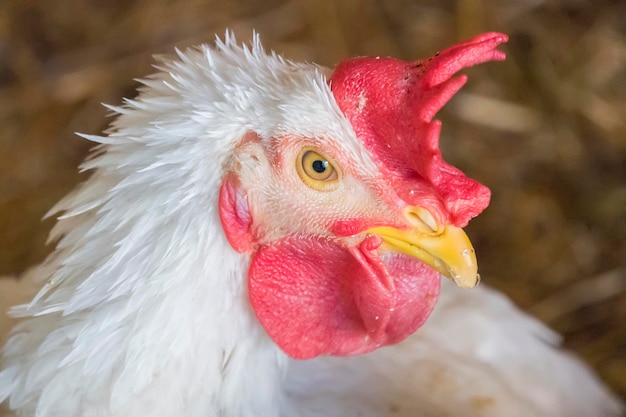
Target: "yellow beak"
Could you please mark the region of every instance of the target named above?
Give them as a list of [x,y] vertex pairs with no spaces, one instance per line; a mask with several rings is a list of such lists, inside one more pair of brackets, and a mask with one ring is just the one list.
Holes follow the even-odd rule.
[[465,288],[473,288],[481,281],[477,271],[477,263],[475,252],[467,235],[462,229],[451,225],[442,226],[438,225],[430,213],[425,209],[418,207],[409,207],[404,214],[413,226],[410,230],[402,230],[387,226],[375,227],[365,231],[377,235],[383,239],[383,248],[412,256],[420,260],[439,272],[446,277],[451,279],[459,286]]

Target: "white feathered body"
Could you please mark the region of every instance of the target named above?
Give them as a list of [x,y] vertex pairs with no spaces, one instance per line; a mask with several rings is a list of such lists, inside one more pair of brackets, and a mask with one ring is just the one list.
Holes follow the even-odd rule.
[[[13,330],[3,352],[3,367],[0,373],[0,396],[18,417],[125,417],[416,416],[618,416],[618,406],[603,386],[579,361],[559,350],[557,336],[520,312],[501,296],[483,288],[470,291],[444,286],[439,304],[427,325],[403,343],[367,355],[345,358],[322,358],[301,362],[288,359],[268,337],[249,306],[246,283],[249,256],[231,250],[220,225],[217,209],[218,188],[232,149],[249,130],[267,138],[286,135],[342,137],[347,150],[365,159],[353,131],[337,107],[325,79],[324,70],[312,65],[294,64],[264,52],[256,39],[251,49],[238,47],[229,36],[214,49],[208,47],[179,53],[179,61],[163,60],[158,74],[146,80],[138,98],[112,110],[119,114],[106,136],[85,136],[99,145],[82,167],[94,174],[50,212],[62,214],[50,235],[57,248],[41,266],[32,269],[22,280],[22,287],[42,288],[31,301],[12,310],[13,315],[24,318]],[[15,285],[12,281],[0,281],[0,286]]]

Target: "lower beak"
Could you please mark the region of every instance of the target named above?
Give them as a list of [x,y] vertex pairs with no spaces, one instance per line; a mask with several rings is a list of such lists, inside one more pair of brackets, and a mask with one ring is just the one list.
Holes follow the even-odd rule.
[[[477,263],[475,252],[467,235],[462,229],[451,225],[438,226],[435,230],[428,226],[433,224],[434,220],[428,213],[429,221],[424,223],[423,228],[418,225],[408,230],[402,230],[386,226],[370,228],[366,232],[380,236],[383,240],[383,248],[415,257],[439,272],[444,276],[451,279],[459,286],[465,288],[473,288],[481,281],[477,271]],[[415,212],[424,213],[425,209],[417,208],[409,208],[407,212],[412,224],[416,222]]]

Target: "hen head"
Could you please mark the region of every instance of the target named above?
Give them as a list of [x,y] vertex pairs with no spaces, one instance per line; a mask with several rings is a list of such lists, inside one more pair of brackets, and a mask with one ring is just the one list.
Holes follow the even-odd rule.
[[[474,287],[478,282],[476,259],[470,242],[461,228],[489,204],[489,190],[443,161],[438,145],[440,123],[432,117],[466,81],[465,76],[451,78],[459,69],[486,61],[504,59],[504,54],[494,49],[508,39],[504,34],[488,33],[447,49],[429,59],[411,62],[388,58],[355,58],[340,63],[328,77],[327,85],[317,85],[297,100],[278,102],[278,110],[292,117],[291,124],[320,125],[317,131],[278,129],[269,134],[249,129],[235,146],[227,164],[219,195],[219,215],[227,238],[234,250],[251,255],[247,286],[253,311],[271,338],[289,355],[296,358],[309,358],[323,354],[346,355],[362,353],[404,340],[426,321],[438,297],[441,273],[463,287]],[[296,111],[301,102],[311,99],[323,101],[305,111]]]

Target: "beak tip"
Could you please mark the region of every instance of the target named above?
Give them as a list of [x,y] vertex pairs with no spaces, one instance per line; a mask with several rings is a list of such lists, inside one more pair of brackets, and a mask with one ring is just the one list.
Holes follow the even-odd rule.
[[466,289],[470,289],[475,287],[479,284],[481,279],[479,274],[477,272],[476,275],[472,277],[465,277],[458,275],[453,276],[452,279],[457,285],[458,286]]

